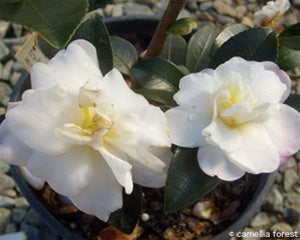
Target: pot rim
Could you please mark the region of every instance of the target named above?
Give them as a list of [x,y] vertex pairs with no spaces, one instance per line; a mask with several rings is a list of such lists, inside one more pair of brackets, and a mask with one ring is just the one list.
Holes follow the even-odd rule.
[[[229,233],[240,231],[259,210],[272,186],[273,182],[274,182],[277,171],[269,174],[261,174],[256,176],[259,177],[259,182],[253,196],[252,196],[251,200],[245,209],[241,214],[240,218],[235,221],[221,232],[218,234],[210,238],[204,237],[205,239],[218,240],[230,239]],[[71,240],[87,240],[84,238],[80,237],[64,225],[56,218],[51,213],[40,201],[33,192],[33,190],[22,176],[18,166],[11,165],[11,173],[19,186],[23,194],[29,202],[30,204],[45,221],[48,226],[59,235]],[[158,22],[159,18],[155,16],[135,15],[137,16],[125,16],[110,18],[104,18],[105,23],[117,27],[119,23],[125,21],[130,22],[134,22],[138,21],[138,28],[133,31],[136,32],[145,34],[150,32],[145,25],[153,26],[154,22]],[[28,77],[28,73],[24,71],[16,84],[10,97],[10,101],[15,101],[20,98],[20,93],[24,88],[24,84],[27,85],[26,80]],[[125,29],[123,33],[129,33],[125,31]]]

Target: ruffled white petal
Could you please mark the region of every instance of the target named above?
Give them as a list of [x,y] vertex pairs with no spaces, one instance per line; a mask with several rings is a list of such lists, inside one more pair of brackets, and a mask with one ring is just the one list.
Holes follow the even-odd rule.
[[52,86],[55,84],[59,84],[68,87],[72,91],[77,92],[89,79],[93,78],[97,78],[101,81],[102,75],[98,67],[98,62],[97,57],[96,50],[94,46],[88,42],[84,40],[76,40],[70,44],[66,50],[62,50],[57,53],[47,64],[41,63],[37,63],[33,65],[31,72],[31,81],[33,89],[43,88]]
[[117,110],[117,111],[124,112],[135,112],[140,109],[141,106],[146,106],[148,103],[146,99],[142,96],[133,92],[127,85],[123,77],[120,72],[116,69],[113,69],[105,75],[102,82],[101,83],[101,87],[104,93],[109,97],[111,102]]
[[32,153],[32,149],[30,148],[16,137],[10,130],[7,123],[7,119],[6,119],[1,123],[0,128],[0,160],[5,162],[9,164],[22,165],[26,165]]
[[20,169],[20,171],[25,180],[34,188],[38,190],[41,190],[44,186],[45,182],[46,181],[33,175],[32,174],[26,167],[21,166]]
[[103,161],[101,155],[96,151],[89,147],[75,146],[77,147],[72,147],[69,151],[61,155],[52,156],[48,155],[35,151],[32,155],[31,159],[28,161],[27,166],[28,170],[35,176],[46,180],[53,189],[57,192],[68,197],[76,195],[80,193],[90,182],[93,175],[98,173],[94,171],[94,167],[93,163],[99,161]]
[[213,177],[216,176],[220,179],[227,181],[232,181],[237,179],[241,177],[245,174],[245,171],[241,169],[234,164],[229,161],[223,151],[221,151],[218,147],[210,145],[206,145],[204,146],[199,148],[198,151],[198,155],[197,155],[199,165],[203,172],[204,172],[208,175]]
[[100,159],[97,161],[93,161],[93,165],[94,173],[90,182],[88,186],[83,189],[78,195],[70,197],[70,198],[74,205],[84,212],[93,215],[97,217],[103,221],[107,221],[111,213],[121,208],[123,203],[122,202],[122,186],[119,184],[111,170],[104,159]]
[[163,147],[171,145],[169,137],[167,133],[167,121],[165,116],[161,110],[157,107],[150,105],[144,97],[133,92],[127,85],[119,71],[114,69],[105,76],[101,85],[103,93],[109,98],[111,103],[116,111],[120,113],[114,117],[114,122],[118,129],[120,129],[127,137],[128,133],[130,141],[136,140],[135,145],[152,146],[161,146]]
[[284,104],[278,104],[273,107],[270,116],[267,121],[263,122],[263,125],[267,132],[271,141],[278,153],[282,157],[287,157],[297,152],[300,147],[300,115],[297,111],[290,107]]
[[[142,186],[155,188],[164,187],[167,175],[167,170],[172,157],[172,153],[170,148],[151,147],[142,151],[141,153],[136,151],[135,149],[128,146],[118,146],[120,148],[114,147],[114,154],[121,159],[125,159],[133,166],[131,170],[133,179],[133,182],[138,184]],[[158,165],[154,165],[155,162]]]
[[275,1],[268,1],[266,5],[259,11],[254,14],[254,21],[256,25],[263,26],[273,26],[275,21],[289,9],[290,5],[289,0],[277,0]]
[[205,140],[201,133],[204,128],[208,125],[211,119],[204,116],[204,117],[198,114],[195,118],[194,114],[182,107],[176,107],[167,111],[166,114],[170,130],[170,134],[172,142],[177,145],[187,147],[197,147],[206,144]]
[[205,116],[210,116],[211,112],[213,99],[212,98],[212,93],[214,86],[214,81],[213,74],[211,69],[207,69],[198,73],[194,73],[186,76],[181,79],[179,86],[180,89],[173,97],[179,106],[198,112]]
[[240,134],[239,130],[234,128],[231,128],[225,124],[222,120],[221,120],[217,118],[209,124],[205,129],[203,129],[202,133],[205,138],[206,142],[210,143],[210,144],[218,146],[221,149],[225,151],[231,152],[237,150],[240,146],[242,140]]
[[239,167],[244,170],[248,172],[258,174],[258,173],[269,172],[275,171],[279,166],[279,156],[276,149],[273,144],[267,132],[264,127],[259,124],[253,123],[249,123],[240,130],[241,136],[242,138],[239,149],[233,152],[227,152],[230,161],[234,163]]
[[[155,170],[151,168],[148,168],[144,165],[136,161],[134,162],[133,175],[134,182],[138,184],[146,187],[157,188],[163,187],[165,184],[167,176],[167,171],[173,155],[170,149],[170,148],[151,147],[151,148],[147,149],[158,158],[164,162],[166,166],[161,170]],[[131,161],[131,159],[128,160]]]
[[76,102],[76,97],[69,93],[59,86],[52,86],[54,87],[35,90],[27,90],[23,95],[23,100],[22,104],[8,112],[6,116],[8,125],[11,130],[20,140],[24,142],[33,149],[48,154],[59,154],[65,152],[71,145],[62,139],[57,133],[55,129],[62,127],[64,123],[73,122],[79,124],[82,119],[82,112],[79,107],[80,106],[73,103]]
[[151,146],[170,147],[171,143],[170,138],[168,134],[167,119],[164,113],[157,107],[155,107],[149,104],[148,103],[145,107],[140,109],[139,111],[139,115],[141,122],[141,123],[138,134],[139,138],[137,145],[141,144],[145,146]]
[[249,87],[253,95],[256,100],[256,104],[269,102],[271,103],[275,103],[281,100],[287,91],[287,85],[281,81],[282,77],[277,76],[276,72],[272,71],[266,71],[264,65],[258,62],[252,61],[247,61],[239,57],[234,57],[217,67],[215,71],[216,82],[223,82],[224,84],[224,79],[230,80],[233,74],[235,75],[239,75],[244,84]]
[[283,98],[287,93],[288,89],[287,85],[282,82],[278,75],[274,74],[276,73],[272,71],[261,71],[255,70],[257,71],[252,72],[251,81],[249,84],[255,99],[256,98],[258,103],[276,103],[282,100]]
[[114,175],[119,183],[125,188],[125,192],[129,195],[132,191],[133,189],[132,172],[131,174],[132,165],[120,158],[116,156],[116,151],[113,147],[109,147],[110,151],[108,151],[104,148],[100,148],[99,151],[110,167]]
[[269,62],[265,61],[267,62],[262,62],[263,65],[266,70],[274,72],[275,74],[286,87],[286,89],[283,93],[281,97],[280,102],[284,102],[287,98],[289,95],[291,91],[291,80],[287,74],[282,70],[276,64],[272,62]]

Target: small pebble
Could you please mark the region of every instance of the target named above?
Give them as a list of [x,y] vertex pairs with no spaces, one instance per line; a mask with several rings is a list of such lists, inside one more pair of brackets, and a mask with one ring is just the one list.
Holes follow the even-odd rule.
[[24,208],[25,209],[29,208],[30,205],[29,204],[27,200],[23,197],[20,197],[16,199],[15,202],[16,207],[20,208]]
[[11,221],[16,224],[20,224],[24,219],[27,213],[24,209],[17,208],[12,211]]
[[[23,232],[20,232],[16,233],[11,233],[0,236],[0,240],[26,240],[28,239],[25,233]],[[36,240],[38,240],[37,238]]]
[[13,233],[17,232],[17,228],[16,224],[12,223],[9,223],[6,227],[4,233],[5,231],[5,234]]
[[283,232],[291,232],[293,231],[293,227],[288,224],[284,222],[280,222],[275,224],[269,229],[272,231],[277,230]]
[[71,222],[70,224],[70,228],[73,229],[75,229],[77,225],[75,224],[77,223]]
[[1,232],[5,229],[6,225],[10,222],[11,215],[11,211],[8,209],[4,208],[0,208],[0,232]]
[[265,212],[261,212],[257,214],[256,214],[254,218],[251,222],[251,224],[250,222],[251,227],[255,228],[259,228],[266,229],[270,224],[270,220],[268,216]]
[[141,220],[145,222],[149,221],[150,217],[148,213],[142,213],[141,218]]
[[294,169],[289,168],[289,169],[286,170],[284,174],[284,189],[287,191],[289,191],[294,184],[298,181],[299,177],[297,173]]

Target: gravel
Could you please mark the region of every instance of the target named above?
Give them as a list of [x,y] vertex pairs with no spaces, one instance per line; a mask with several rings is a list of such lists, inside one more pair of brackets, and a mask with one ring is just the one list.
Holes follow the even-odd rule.
[[[274,184],[262,208],[242,231],[247,232],[256,232],[259,230],[296,231],[300,232],[300,180],[299,176],[300,170],[300,152],[287,165],[279,170]],[[30,206],[26,199],[22,196],[10,174],[8,165],[4,163],[0,162],[0,240],[33,240],[46,239],[57,240],[56,235],[46,227],[43,221],[39,216]],[[248,25],[253,26],[253,12],[258,10],[261,6],[262,1],[254,0],[249,1],[243,0],[217,0],[213,1],[199,0],[188,0],[186,7],[179,16],[184,17],[195,17],[202,21],[212,21],[220,26],[229,23],[241,22]],[[17,50],[25,41],[27,31],[17,25],[0,21],[0,114],[4,114],[13,87],[20,76],[23,69],[13,58]],[[167,4],[168,0],[113,0],[113,4],[109,4],[103,9],[98,10],[98,13],[105,17],[115,17],[125,15],[152,15],[161,16]],[[298,8],[292,8],[282,21],[282,26],[288,26],[300,21],[300,17],[299,11],[300,5],[300,0],[294,0],[294,5]],[[300,78],[295,78],[293,91],[300,93]],[[299,75],[300,71],[298,68],[293,74]],[[147,219],[144,213],[143,220]],[[189,227],[193,227],[192,221]],[[255,239],[245,237],[244,239]]]

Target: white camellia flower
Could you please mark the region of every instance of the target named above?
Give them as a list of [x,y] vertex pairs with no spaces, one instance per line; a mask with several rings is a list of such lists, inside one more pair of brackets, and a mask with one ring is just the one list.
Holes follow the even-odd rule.
[[274,27],[277,20],[279,18],[289,9],[290,5],[290,4],[289,0],[278,0],[274,1],[270,1],[259,11],[254,14],[254,21],[256,25],[263,26],[269,26]]
[[246,172],[256,174],[266,172],[271,172],[277,169],[280,163],[284,163],[290,155],[294,154],[300,147],[300,114],[292,108],[282,103],[290,93],[291,83],[289,77],[272,62],[263,62],[247,61],[239,57],[234,57],[214,70],[206,69],[198,73],[188,75],[181,79],[178,92],[173,97],[179,106],[166,111],[172,141],[177,145],[190,148],[198,148],[198,162],[200,167],[206,174],[230,181],[240,178]]
[[119,70],[113,69],[103,77],[98,67],[97,55],[94,46],[84,40],[76,40],[69,45],[67,49],[59,52],[52,58],[48,64],[36,63],[33,67],[31,74],[32,89],[24,92],[21,102],[9,110],[0,130],[0,153],[1,159],[9,163],[24,166],[36,177],[46,180],[56,192],[66,196],[80,209],[85,212],[96,216],[102,220],[106,221],[112,212],[122,207],[122,188],[129,195],[133,189],[133,182],[148,187],[162,187],[165,183],[167,166],[171,158],[170,141],[167,131],[167,120],[163,112],[157,107],[150,105],[144,97],[133,92],[126,84]]

